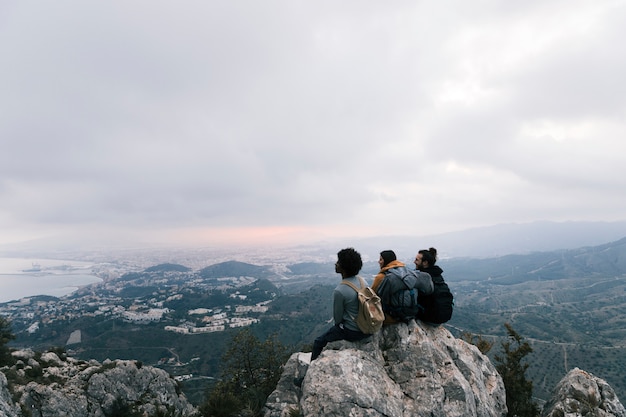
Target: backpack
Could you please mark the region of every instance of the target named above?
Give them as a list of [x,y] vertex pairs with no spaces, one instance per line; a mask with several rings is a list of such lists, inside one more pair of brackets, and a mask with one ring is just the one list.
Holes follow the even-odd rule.
[[417,316],[418,319],[424,322],[436,324],[441,324],[449,321],[452,315],[454,304],[453,295],[444,280],[442,276],[437,276],[432,278],[434,286],[434,292],[430,295],[419,296],[419,302],[424,309]]
[[405,267],[397,267],[388,270],[382,282],[378,288],[378,294],[380,295],[383,305],[383,311],[398,321],[407,322],[415,318],[423,309],[419,302],[419,298],[420,294],[430,294],[433,290],[433,284],[429,274],[416,270],[410,270]]
[[372,289],[371,287],[367,286],[363,279],[359,277],[361,288],[357,289],[355,285],[350,282],[343,280],[342,283],[349,286],[357,292],[359,307],[359,311],[355,321],[360,330],[366,334],[374,334],[381,328],[384,320],[384,315],[380,298]]

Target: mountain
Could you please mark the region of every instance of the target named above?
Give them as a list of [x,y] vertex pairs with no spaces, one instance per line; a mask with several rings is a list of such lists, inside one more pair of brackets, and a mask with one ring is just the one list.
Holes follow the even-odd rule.
[[363,253],[378,253],[382,250],[393,249],[400,259],[412,257],[418,250],[433,247],[438,248],[441,258],[470,257],[482,258],[497,257],[509,254],[524,254],[542,251],[550,251],[598,245],[626,237],[626,221],[612,222],[543,222],[503,224],[468,229],[454,232],[424,236],[382,236],[350,240],[344,240],[342,244],[352,246]]
[[502,337],[503,323],[509,323],[521,334],[529,339],[534,351],[529,358],[528,374],[534,385],[534,396],[547,399],[560,376],[574,366],[603,376],[620,395],[626,394],[626,381],[623,377],[626,367],[626,347],[623,342],[626,335],[626,238],[617,241],[595,246],[523,255],[510,255],[488,259],[459,258],[442,260],[438,263],[444,270],[444,276],[455,296],[455,313],[448,324],[455,334],[469,332],[496,340]]
[[166,264],[161,264],[147,268],[143,271],[146,272],[187,272],[191,271],[191,268],[182,265],[169,263],[164,263]]
[[479,281],[488,280],[493,284],[511,284],[529,281],[555,280],[584,277],[615,277],[626,274],[626,237],[617,241],[595,246],[591,246],[565,250],[537,252],[521,255],[509,255],[484,259],[464,258],[456,258],[443,260],[438,263],[445,266],[445,276],[448,281]]
[[274,275],[269,269],[268,267],[254,265],[247,263],[235,261],[227,261],[205,267],[197,273],[203,278],[212,278],[235,277],[245,276],[259,278],[267,278]]
[[[304,245],[295,244],[284,247],[271,247],[274,252],[285,251],[292,254],[294,250],[305,250],[307,256],[322,258],[333,257],[341,247],[355,247],[360,253],[376,257],[381,250],[390,249],[396,251],[399,259],[409,259],[419,250],[433,246],[439,249],[442,258],[461,257],[492,257],[510,254],[522,254],[540,251],[548,251],[598,245],[606,242],[618,240],[626,236],[626,221],[594,222],[571,221],[567,222],[539,221],[535,222],[502,224],[471,228],[447,233],[424,235],[385,235],[362,238],[345,237]],[[149,253],[153,256],[157,253],[162,253],[165,259],[171,259],[171,253],[176,251],[188,253],[199,248],[175,248],[166,244],[158,244],[138,241],[131,244],[131,240],[122,240],[113,236],[99,236],[67,235],[6,244],[0,244],[0,257],[34,257],[56,259],[72,259],[89,254],[90,259],[106,254],[108,259],[112,256],[136,259]],[[241,253],[244,248],[216,247],[202,252],[201,256],[206,256],[206,252],[218,252]],[[247,248],[257,252],[269,248],[265,246],[259,248],[251,245]]]

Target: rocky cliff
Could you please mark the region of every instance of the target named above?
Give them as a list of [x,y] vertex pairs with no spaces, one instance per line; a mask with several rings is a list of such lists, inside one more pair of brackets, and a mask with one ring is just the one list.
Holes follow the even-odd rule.
[[453,337],[445,327],[433,327],[420,324],[410,331],[408,326],[401,324],[386,327],[368,340],[355,343],[342,341],[329,344],[318,359],[310,363],[310,354],[296,353],[288,361],[279,384],[266,403],[265,417],[288,417],[293,410],[299,410],[301,416],[369,416],[401,417],[416,416],[443,417],[462,416],[499,417],[507,414],[503,381],[492,364],[475,346]]
[[[365,341],[353,343],[343,341],[331,343],[316,361],[310,362],[310,354],[296,353],[292,355],[275,390],[268,399],[264,411],[264,417],[315,416],[394,417],[473,417],[504,417],[507,413],[503,382],[492,363],[476,347],[454,337],[443,327],[433,327],[419,323],[413,331],[403,324],[385,327],[380,333]],[[577,368],[567,374],[556,387],[553,398],[544,406],[542,417],[626,417],[626,413],[611,387],[603,380]]]
[[626,410],[617,397],[613,389],[603,380],[575,367],[557,385],[550,401],[544,405],[542,417],[576,417],[580,416],[591,417],[626,417]]
[[189,417],[196,414],[196,410],[179,391],[177,384],[165,371],[132,361],[117,360],[100,363],[93,361],[86,362],[68,358],[61,359],[56,353],[50,352],[39,354],[29,350],[12,352],[18,360],[16,364],[0,373],[0,417],[55,417],[59,416],[74,417],[136,416],[172,416]]
[[[312,363],[308,353],[294,353],[288,361],[276,389],[269,397],[264,409],[264,417],[318,416],[389,417],[450,417],[457,416],[503,417],[507,414],[503,382],[491,362],[476,347],[454,337],[443,327],[437,328],[420,324],[414,329],[402,324],[387,327],[368,340],[355,343],[342,341],[329,344],[320,357]],[[15,365],[0,372],[0,417],[51,417],[164,416],[191,417],[199,414],[178,390],[177,383],[164,371],[132,361],[87,362],[59,356],[52,352],[40,354],[27,350],[12,352],[18,361]],[[579,369],[573,369],[556,386],[553,398],[544,407],[542,417],[626,417],[626,411],[611,388],[605,381]]]

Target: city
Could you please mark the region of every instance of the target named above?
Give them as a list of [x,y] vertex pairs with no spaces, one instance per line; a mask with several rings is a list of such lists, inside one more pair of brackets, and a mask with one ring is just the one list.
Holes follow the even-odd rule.
[[[165,264],[150,268],[143,272],[129,272],[120,276],[101,266],[97,273],[105,278],[102,282],[86,286],[67,296],[58,298],[46,296],[26,297],[19,300],[0,304],[0,314],[10,319],[16,333],[26,332],[32,334],[38,332],[41,326],[72,321],[82,318],[91,318],[104,320],[117,319],[136,324],[143,324],[163,322],[165,330],[188,335],[223,331],[228,328],[244,327],[259,322],[258,316],[266,311],[276,292],[269,292],[259,299],[258,292],[252,298],[243,290],[256,282],[258,278],[247,276],[219,277],[203,277],[199,274],[179,265]],[[75,330],[66,341],[67,346],[81,342],[80,330]],[[205,298],[206,294],[214,294],[210,299]],[[195,298],[201,304],[193,305]]]

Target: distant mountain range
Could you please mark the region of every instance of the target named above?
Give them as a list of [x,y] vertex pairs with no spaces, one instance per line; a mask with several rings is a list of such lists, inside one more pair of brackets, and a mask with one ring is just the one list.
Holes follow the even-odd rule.
[[470,280],[481,281],[489,279],[491,284],[502,284],[507,285],[530,281],[549,281],[573,278],[612,277],[626,276],[626,237],[617,241],[595,246],[590,246],[579,248],[510,255],[484,259],[466,258],[455,258],[443,260],[439,263],[445,269],[444,275],[448,281],[463,281]]
[[376,253],[386,249],[393,249],[400,259],[411,258],[418,250],[433,247],[438,249],[441,258],[471,257],[488,258],[512,254],[524,254],[536,252],[578,248],[599,245],[626,237],[626,221],[614,222],[543,222],[503,224],[429,236],[388,236],[357,239],[351,241],[343,240],[343,244],[352,246],[361,252]]
[[[331,259],[342,247],[354,247],[370,261],[377,261],[379,252],[386,249],[393,249],[401,260],[410,261],[418,250],[433,247],[437,247],[441,259],[463,257],[488,258],[514,254],[523,254],[585,247],[599,245],[626,237],[626,221],[602,222],[563,222],[537,221],[539,222],[502,224],[447,233],[423,236],[394,235],[336,239],[312,244],[292,245],[286,249],[296,248],[318,258]],[[122,246],[110,241],[101,242],[92,237],[88,242],[75,236],[71,238],[50,238],[6,245],[0,245],[0,257],[26,257],[35,256],[61,259],[65,256],[80,253],[116,253],[151,253],[156,249],[146,245],[137,244]],[[180,248],[168,248],[162,245],[155,248],[164,253],[174,249],[184,251]],[[232,253],[237,253],[238,248],[217,248]],[[278,247],[266,246],[267,251],[281,251]]]

